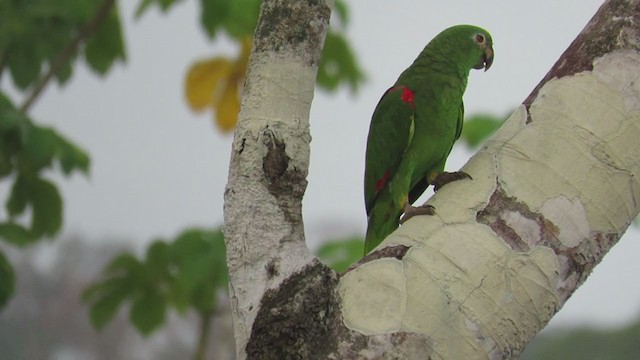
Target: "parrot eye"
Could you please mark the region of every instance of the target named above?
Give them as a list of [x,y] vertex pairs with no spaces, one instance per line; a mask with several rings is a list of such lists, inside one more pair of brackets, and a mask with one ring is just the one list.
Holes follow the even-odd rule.
[[476,34],[475,39],[477,43],[482,44],[485,42],[485,37],[481,34]]

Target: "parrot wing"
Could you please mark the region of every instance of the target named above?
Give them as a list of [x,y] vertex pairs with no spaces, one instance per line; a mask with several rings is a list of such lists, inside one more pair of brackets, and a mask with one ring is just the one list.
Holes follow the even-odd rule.
[[413,91],[405,86],[400,85],[388,89],[381,98],[373,114],[368,135],[365,166],[365,202],[367,215],[369,215],[380,192],[387,186],[389,181],[396,172],[405,152],[412,140],[414,128],[415,109]]
[[[412,187],[409,192],[408,199],[409,203],[412,204],[421,196],[428,187],[430,185],[427,179],[427,174],[423,174]],[[458,140],[461,135],[464,119],[464,105],[461,101],[460,105],[458,117],[456,125],[456,132],[454,142]],[[451,147],[447,153],[447,157],[450,152],[453,145],[452,143]],[[439,170],[442,171],[443,169]]]

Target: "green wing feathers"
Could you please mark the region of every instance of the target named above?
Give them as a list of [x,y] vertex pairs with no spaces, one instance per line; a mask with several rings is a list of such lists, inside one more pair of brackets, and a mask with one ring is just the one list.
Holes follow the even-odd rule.
[[413,136],[414,126],[414,111],[412,91],[403,86],[396,86],[387,90],[380,100],[372,117],[367,143],[365,167],[365,176],[364,193],[366,210],[369,215],[382,190],[386,188],[391,177],[395,174],[402,159],[404,153],[410,144]]

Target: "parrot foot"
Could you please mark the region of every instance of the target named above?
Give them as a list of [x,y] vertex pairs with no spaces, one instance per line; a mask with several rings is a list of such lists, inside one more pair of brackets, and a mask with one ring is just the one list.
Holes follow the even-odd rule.
[[462,171],[457,171],[455,172],[443,172],[437,175],[435,179],[433,180],[432,184],[434,188],[434,192],[436,192],[443,186],[451,182],[459,180],[466,179],[472,180],[472,177],[468,174]]
[[435,215],[435,208],[431,205],[423,205],[415,207],[408,203],[405,203],[403,210],[404,214],[398,223],[402,224],[414,216],[419,215]]

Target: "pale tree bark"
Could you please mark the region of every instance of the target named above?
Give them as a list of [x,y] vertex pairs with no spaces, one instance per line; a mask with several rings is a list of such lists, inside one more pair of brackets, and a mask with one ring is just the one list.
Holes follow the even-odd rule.
[[306,188],[309,159],[309,113],[312,100],[319,58],[328,26],[331,11],[325,1],[265,0],[262,6],[249,64],[238,123],[234,136],[228,183],[225,192],[224,225],[234,326],[239,360],[245,357],[244,349],[251,335],[256,316],[264,307],[261,303],[267,291],[280,288],[283,280],[301,272],[302,268],[313,261],[305,243],[301,209],[301,201]]
[[300,206],[308,164],[308,115],[318,57],[330,12],[323,1],[264,1],[234,145],[225,200],[225,224],[231,292],[238,358],[258,359],[507,359],[517,357],[527,343],[542,329],[624,232],[640,209],[640,28],[640,0],[608,0],[522,105],[464,167],[474,180],[450,183],[428,201],[437,208],[437,215],[414,217],[385,240],[378,249],[344,274],[333,273],[310,255],[304,244]]

